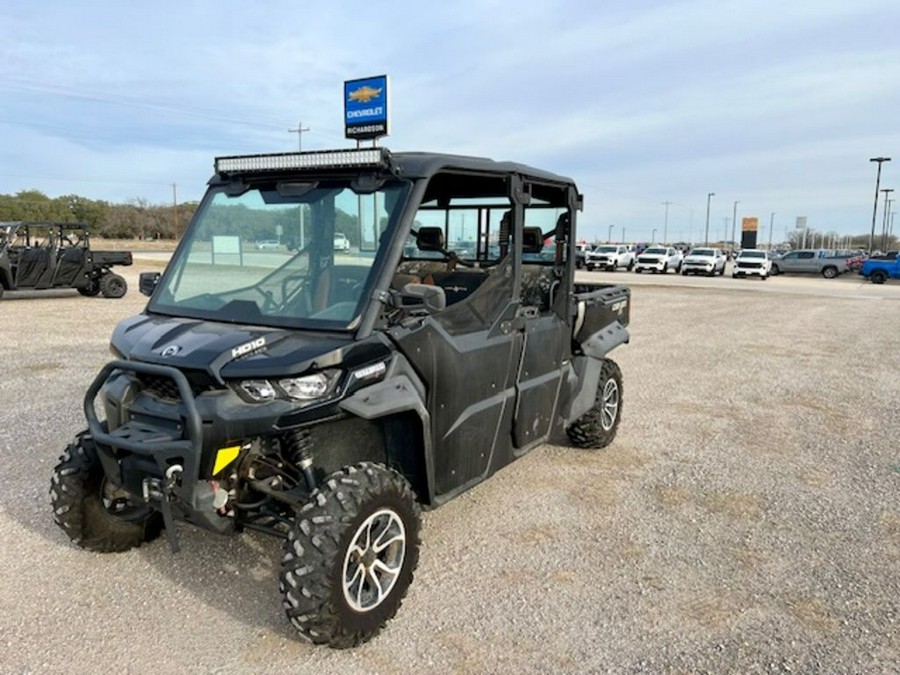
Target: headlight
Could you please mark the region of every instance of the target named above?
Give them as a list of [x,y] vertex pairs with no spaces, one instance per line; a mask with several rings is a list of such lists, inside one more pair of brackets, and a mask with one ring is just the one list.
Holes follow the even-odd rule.
[[340,370],[327,370],[309,375],[299,377],[285,378],[275,381],[263,380],[244,380],[233,385],[246,401],[263,403],[279,399],[287,399],[307,403],[328,398],[336,391],[340,376]]
[[314,374],[301,377],[278,380],[278,385],[289,398],[301,401],[310,401],[328,396],[334,391],[338,380],[338,371],[323,371]]
[[265,402],[273,400],[276,396],[276,392],[271,383],[265,380],[246,380],[239,383],[240,389],[251,399],[258,402]]

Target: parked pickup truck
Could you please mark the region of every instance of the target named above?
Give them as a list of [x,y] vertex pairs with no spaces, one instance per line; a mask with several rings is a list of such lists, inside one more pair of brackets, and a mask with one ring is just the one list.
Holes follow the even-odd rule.
[[870,280],[875,284],[883,284],[888,279],[900,279],[900,259],[896,258],[892,259],[882,258],[870,258],[862,263],[859,274],[865,278]]
[[761,280],[766,280],[771,273],[771,268],[772,264],[768,257],[767,251],[758,249],[742,249],[736,257],[732,274],[732,278],[748,276],[759,276]]
[[720,275],[724,275],[726,262],[726,257],[720,249],[716,248],[697,248],[693,250],[684,258],[681,270],[682,275],[695,274],[704,274],[708,276]]
[[614,271],[618,268],[623,267],[630,271],[634,265],[634,254],[624,245],[601,245],[596,247],[593,251],[586,253],[585,265],[588,270],[592,270],[596,267],[610,271]]
[[665,273],[670,269],[674,270],[676,274],[680,272],[683,261],[683,256],[681,252],[672,247],[655,246],[648,248],[638,255],[634,270],[637,273],[647,270],[657,273],[658,272]]
[[834,278],[841,274],[850,271],[846,259],[827,256],[829,251],[822,249],[807,249],[792,251],[772,261],[771,274],[790,273],[807,273],[820,274],[826,278]]
[[1,222],[0,227],[0,298],[5,290],[41,290],[71,288],[90,298],[102,293],[105,298],[122,298],[127,292],[126,279],[110,270],[115,265],[129,266],[133,263],[131,251],[99,251],[91,248],[86,225],[78,223],[38,222]]

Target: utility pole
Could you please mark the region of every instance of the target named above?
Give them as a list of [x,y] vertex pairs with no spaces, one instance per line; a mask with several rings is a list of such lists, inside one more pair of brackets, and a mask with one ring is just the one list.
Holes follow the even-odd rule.
[[881,243],[881,248],[883,252],[886,248],[886,240],[888,221],[888,217],[893,199],[889,199],[889,194],[895,190],[891,189],[883,189],[881,190],[885,195],[885,205],[883,217],[883,223]]
[[710,205],[711,197],[716,195],[712,192],[708,194],[706,216],[705,241],[705,246],[709,247],[709,227]]
[[624,245],[625,241],[625,226],[622,226],[622,242]]
[[735,248],[736,223],[736,208],[740,201],[734,201],[733,215],[732,226],[731,240],[732,248]]
[[177,187],[176,183],[172,183],[173,195],[173,219],[174,237],[177,242],[179,238],[178,206],[177,201]]
[[615,225],[611,224],[609,225],[608,238],[608,243],[610,243],[611,245],[612,230],[614,226]]
[[298,122],[298,127],[295,129],[288,129],[289,132],[298,134],[298,150],[302,152],[302,133],[310,131],[309,127],[303,127],[302,122]]
[[774,227],[774,220],[775,212],[771,212],[770,217],[770,225],[768,245],[768,249],[771,250],[772,246],[772,234]]
[[663,243],[665,244],[668,242],[667,233],[668,214],[669,206],[673,202],[667,201],[663,202],[663,204],[665,206],[665,210],[663,234]]
[[883,162],[887,161],[891,161],[891,157],[874,157],[876,158],[870,158],[869,162],[878,162],[878,167],[876,179],[875,194],[875,198],[873,210],[872,223],[868,249],[870,256],[874,247],[875,226],[880,180],[881,171]]

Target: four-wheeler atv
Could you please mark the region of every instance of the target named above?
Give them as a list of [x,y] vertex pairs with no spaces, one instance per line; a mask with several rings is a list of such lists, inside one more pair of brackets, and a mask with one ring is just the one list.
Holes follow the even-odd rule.
[[[572,180],[518,164],[438,154],[365,149],[220,158],[203,201],[165,272],[141,274],[141,290],[151,298],[143,313],[119,324],[110,343],[117,358],[102,369],[84,398],[88,429],[78,434],[55,469],[50,493],[56,522],[79,546],[94,551],[123,551],[166,532],[175,551],[177,519],[221,533],[255,530],[285,538],[280,585],[287,617],[305,639],[335,647],[354,646],[374,636],[397,611],[413,577],[419,553],[421,507],[434,508],[470,488],[565,428],[575,446],[599,449],[614,440],[622,409],[622,376],[607,352],[628,339],[629,289],[575,282],[575,218],[583,203]],[[337,225],[361,244],[352,254],[334,251]],[[253,250],[250,242],[279,239],[297,242],[293,250]],[[551,240],[553,257],[538,255]]]
[[101,293],[108,298],[121,298],[127,293],[126,279],[110,270],[113,265],[132,265],[132,253],[127,251],[99,251],[91,249],[89,236],[85,225],[80,223],[36,222],[0,222],[0,298],[5,290],[37,290],[73,288],[83,295],[91,297]]

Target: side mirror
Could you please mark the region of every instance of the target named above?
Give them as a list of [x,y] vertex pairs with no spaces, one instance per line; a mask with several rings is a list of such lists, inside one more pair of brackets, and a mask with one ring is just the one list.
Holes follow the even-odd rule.
[[396,300],[395,306],[400,309],[414,310],[423,308],[426,313],[431,314],[441,311],[446,308],[446,295],[443,287],[425,284],[411,283],[405,285]]
[[144,272],[139,275],[139,292],[144,295],[150,297],[153,293],[158,283],[161,276],[159,272]]

